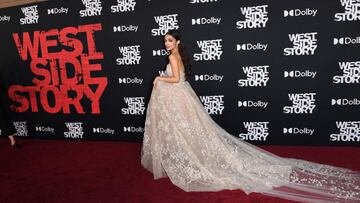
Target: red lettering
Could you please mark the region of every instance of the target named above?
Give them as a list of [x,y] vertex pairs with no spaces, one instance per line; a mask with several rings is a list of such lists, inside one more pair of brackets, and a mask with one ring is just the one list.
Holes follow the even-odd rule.
[[[13,38],[17,47],[20,58],[24,61],[28,59],[28,50],[31,57],[32,58],[37,58],[39,50],[39,31],[35,31],[34,33],[33,40],[31,40],[28,32],[24,32],[23,35],[23,41],[21,42],[18,34],[17,33],[13,33]],[[33,42],[33,43],[30,42],[34,41]]]
[[66,36],[70,34],[72,35],[76,35],[78,32],[78,30],[76,28],[72,27],[67,27],[63,29],[62,29],[60,33],[59,39],[60,43],[66,46],[73,48],[73,51],[62,50],[61,54],[63,57],[70,56],[74,56],[72,57],[79,56],[83,51],[83,46],[81,41],[75,38],[70,38]]
[[[85,113],[80,102],[80,100],[83,96],[83,85],[61,85],[60,90],[63,96],[61,99],[62,99],[63,107],[63,113],[69,114],[70,112],[70,104],[74,105],[74,106],[78,113],[84,114]],[[76,97],[72,98],[69,97],[68,92],[71,91],[72,91],[76,93]]]
[[54,96],[54,98],[59,98],[61,97],[59,89],[54,86],[45,86],[42,90],[40,94],[40,101],[45,111],[49,112],[50,113],[56,113],[60,111],[62,107],[62,101],[58,99],[55,99],[55,103],[54,107],[51,107],[48,100],[48,93],[51,92]]
[[52,53],[48,53],[49,47],[54,46],[56,47],[58,44],[57,40],[50,40],[46,38],[49,36],[56,36],[58,35],[58,31],[57,29],[53,29],[46,32],[41,32],[40,37],[40,42],[42,54],[42,57],[45,58],[49,59],[52,58],[57,58],[59,57],[59,53],[58,52]]
[[[69,58],[63,58],[59,60],[59,65],[61,78],[62,84],[66,84],[68,85],[72,84],[74,85],[79,83],[82,78],[82,71],[80,62],[75,58],[71,57],[67,57]],[[67,73],[67,71],[69,67],[71,64],[74,70],[74,75],[73,77],[69,77]]]
[[[49,71],[45,69],[45,67],[47,64],[47,60],[42,58],[36,58],[32,60],[30,66],[31,71],[35,74],[43,77],[44,78],[43,80],[36,78],[35,77],[32,81],[36,86],[46,85],[50,84],[51,78],[50,73]],[[41,65],[44,67],[39,67],[37,66]]]
[[[33,112],[39,112],[38,98],[41,106],[46,112],[54,114],[60,112],[70,114],[73,108],[78,114],[84,114],[85,112],[81,101],[86,98],[91,101],[91,113],[96,114],[100,114],[100,99],[104,92],[108,82],[106,77],[91,77],[91,73],[97,71],[102,71],[102,66],[98,63],[90,63],[91,60],[102,60],[104,57],[102,52],[97,52],[96,47],[94,33],[102,29],[101,24],[91,24],[77,27],[66,27],[60,30],[56,29],[52,29],[48,31],[34,31],[33,39],[30,39],[30,34],[27,32],[22,33],[22,41],[17,33],[13,33],[13,38],[17,47],[20,56],[22,60],[27,60],[29,55],[32,60],[30,64],[30,69],[36,76],[31,80],[35,86],[25,86],[15,85],[11,86],[8,92],[10,99],[14,102],[10,107],[17,112],[25,112],[30,109]],[[82,41],[76,38],[81,33],[85,34],[86,38],[87,46],[82,43]],[[66,49],[59,45],[70,47],[70,49]],[[83,53],[85,46],[88,53]],[[41,49],[42,56],[38,53]]]
[[102,30],[102,28],[101,24],[88,24],[90,25],[85,25],[79,26],[79,30],[82,32],[86,32],[87,41],[88,49],[88,54],[91,55],[97,55],[96,48],[94,37],[94,31],[98,31]]

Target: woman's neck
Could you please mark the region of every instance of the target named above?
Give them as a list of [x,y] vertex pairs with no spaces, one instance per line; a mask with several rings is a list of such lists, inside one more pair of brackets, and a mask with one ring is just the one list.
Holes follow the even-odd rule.
[[179,52],[177,48],[176,50],[172,50],[171,53],[172,54],[179,54]]

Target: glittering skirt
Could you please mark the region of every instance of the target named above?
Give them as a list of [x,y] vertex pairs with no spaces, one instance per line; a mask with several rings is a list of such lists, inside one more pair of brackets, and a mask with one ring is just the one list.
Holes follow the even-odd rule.
[[204,108],[188,82],[182,80],[178,83],[171,83],[159,82],[157,86],[153,88],[147,110],[144,136],[141,155],[141,165],[154,174],[154,179],[168,177],[177,186],[186,191],[215,191],[240,189],[247,193],[256,192],[287,199],[308,202],[360,202],[360,173],[352,170],[295,159],[283,158],[254,146],[231,135],[214,122]]

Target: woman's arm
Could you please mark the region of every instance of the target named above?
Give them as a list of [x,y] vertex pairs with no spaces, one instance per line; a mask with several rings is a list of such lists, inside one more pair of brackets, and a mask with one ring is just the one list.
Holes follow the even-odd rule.
[[180,80],[180,72],[177,61],[176,57],[172,55],[170,55],[169,58],[170,65],[172,70],[172,76],[157,76],[154,81],[154,87],[158,81],[162,81],[172,83],[178,83]]

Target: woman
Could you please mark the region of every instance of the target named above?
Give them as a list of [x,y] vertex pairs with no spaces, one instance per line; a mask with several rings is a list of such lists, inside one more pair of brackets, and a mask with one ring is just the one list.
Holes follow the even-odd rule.
[[282,158],[236,138],[228,133],[214,122],[203,107],[197,96],[187,81],[190,66],[189,61],[184,52],[178,31],[169,31],[164,37],[166,49],[171,52],[166,70],[167,76],[156,77],[153,83],[154,85],[148,106],[145,124],[145,130],[141,156],[141,163],[145,168],[153,173],[154,179],[169,177],[174,184],[186,191],[214,191],[240,189],[247,193],[256,192],[288,199],[307,202],[360,202],[360,173],[346,169],[294,159]]
[[16,133],[16,131],[13,125],[10,121],[9,117],[6,112],[2,98],[6,95],[6,89],[4,84],[4,80],[1,71],[0,74],[0,124],[1,134],[2,136],[6,136],[9,138],[10,142],[10,147],[18,149],[22,147],[22,146],[15,142],[14,134]]

